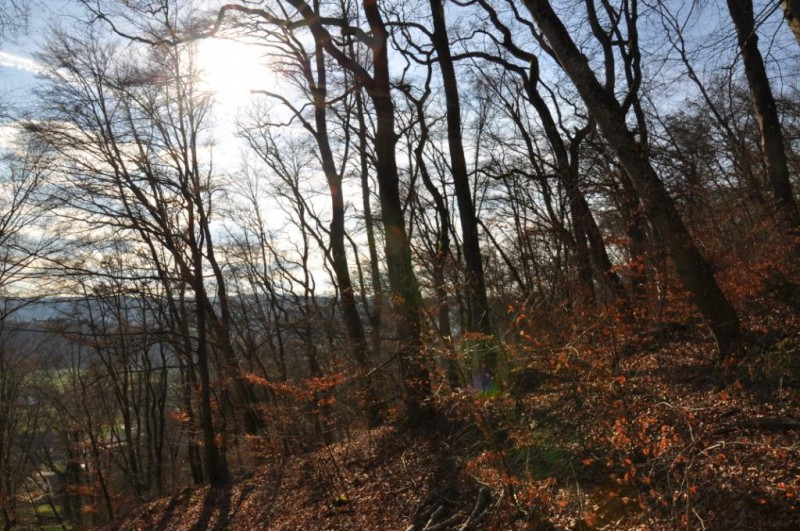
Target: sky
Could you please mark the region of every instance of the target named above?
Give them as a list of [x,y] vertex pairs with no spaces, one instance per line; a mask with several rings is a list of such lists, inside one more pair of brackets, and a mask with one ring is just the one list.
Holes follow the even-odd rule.
[[[86,18],[75,0],[24,0],[32,6],[28,29],[19,35],[10,35],[0,42],[0,93],[19,102],[24,102],[30,95],[30,89],[37,84],[36,75],[41,70],[34,59],[35,50],[44,43],[48,29],[52,26],[61,26],[69,28],[70,24]],[[201,43],[200,47],[204,51],[205,67],[212,72],[211,89],[215,92],[221,94],[220,103],[227,105],[226,112],[230,112],[230,106],[235,98],[242,99],[249,89],[256,88],[256,76],[265,72],[253,72],[258,60],[254,51],[231,41],[218,40],[209,44]]]
[[31,13],[27,29],[18,35],[7,35],[0,43],[0,95],[6,102],[23,105],[30,101],[31,90],[37,84],[36,75],[41,70],[33,58],[34,51],[44,37],[46,29],[52,24],[57,23],[64,24],[75,18],[77,13],[75,3],[69,0],[22,0],[29,5]]
[[0,101],[16,105],[24,105],[29,99],[29,94],[36,84],[35,74],[37,71],[37,66],[31,59],[4,50],[0,50]]
[[[36,85],[37,66],[33,59],[33,52],[45,37],[47,28],[52,25],[60,25],[69,28],[71,21],[83,18],[82,12],[76,0],[20,0],[31,5],[30,25],[27,32],[15,38],[11,36],[0,42],[0,97],[7,102],[24,104],[30,100],[31,89]],[[202,43],[201,48],[205,50],[204,66],[212,72],[208,77],[212,90],[216,93],[221,116],[232,117],[237,113],[242,104],[250,99],[248,90],[271,85],[267,68],[257,68],[257,52],[235,43],[218,41],[211,43]],[[694,28],[699,38],[708,41],[714,26],[721,22],[715,15],[714,2],[710,2],[700,17],[704,21]],[[790,52],[795,53],[796,46],[787,29],[778,27],[776,33],[769,29],[766,33],[772,37],[785,37],[781,39],[762,39],[761,44],[788,41]],[[764,0],[756,0],[757,11],[763,14],[768,7]],[[728,39],[723,39],[723,48],[729,49],[735,45],[731,34]],[[768,55],[786,51],[770,49],[769,45],[761,51]],[[684,0],[674,0],[676,4],[685,6],[677,12],[688,12]],[[217,0],[195,0],[194,2],[209,6]],[[772,24],[781,26],[780,16],[771,16]],[[728,25],[728,20],[721,20],[723,27]],[[719,53],[720,59],[728,53]],[[723,4],[717,0],[718,7]]]
[[[202,67],[208,72],[205,81],[216,100],[214,107],[217,145],[215,156],[217,166],[235,171],[241,160],[241,143],[236,137],[235,119],[254,101],[250,90],[263,88],[274,89],[277,79],[259,60],[257,49],[236,42],[211,39],[199,43]],[[11,35],[0,41],[0,109],[3,103],[22,108],[33,103],[32,92],[37,84],[37,73],[40,69],[33,58],[35,50],[45,41],[49,26],[58,25],[68,28],[85,17],[77,0],[20,0],[32,6],[28,30],[19,36]],[[675,5],[680,18],[687,17],[695,21],[690,26],[690,39],[707,47],[702,59],[696,55],[695,59],[705,64],[695,65],[697,70],[707,72],[715,71],[729,62],[734,54],[735,41],[730,23],[722,10],[724,0],[713,0],[703,3],[705,7],[702,11],[690,10],[688,0],[667,0]],[[779,95],[784,89],[797,90],[800,71],[796,44],[778,14],[774,14],[769,19],[770,28],[763,28],[760,44],[770,66],[781,65],[782,71],[773,73],[774,89]],[[684,80],[678,87],[671,83],[664,83],[659,99],[671,106],[679,106],[695,89]],[[757,13],[770,12],[768,0],[756,0]],[[669,67],[683,68],[675,62],[664,63],[664,76],[675,78]],[[645,45],[662,51],[669,45],[652,41]],[[221,0],[188,0],[207,7]],[[660,24],[644,19],[643,24],[650,23],[656,34],[660,33]],[[788,53],[796,59],[787,61],[774,60]],[[650,71],[663,68],[647,63],[646,68]],[[0,134],[0,145],[5,137]],[[724,31],[716,32],[721,26]]]
[[[258,48],[230,40],[215,38],[197,42],[200,67],[207,72],[201,78],[201,88],[214,94],[213,117],[214,131],[213,163],[216,172],[222,175],[233,174],[241,170],[244,158],[244,141],[236,135],[236,117],[248,109],[254,98],[251,90],[267,88],[275,91],[276,77],[260,58]],[[11,36],[0,43],[0,106],[23,108],[34,104],[33,89],[42,82],[38,75],[43,70],[35,61],[35,51],[44,44],[49,28],[55,25],[70,30],[83,15],[76,0],[21,0],[31,2],[38,2],[38,6],[31,10],[30,24],[26,32],[18,36]],[[271,196],[261,197],[261,207],[269,212],[270,228],[279,230],[286,225],[287,219]],[[11,146],[14,138],[14,128],[2,124],[10,122],[15,114],[0,116],[0,151]],[[319,279],[327,278],[324,273],[320,273]],[[0,0],[1,9],[6,0]]]
[[[255,48],[234,41],[219,39],[210,39],[198,43],[201,64],[206,73],[203,80],[207,90],[214,94],[215,134],[217,145],[215,160],[218,167],[223,165],[230,170],[235,170],[240,160],[240,142],[236,139],[235,120],[240,111],[249,106],[253,98],[251,90],[274,85],[274,77],[262,63]],[[37,76],[42,70],[35,60],[35,51],[44,43],[49,29],[54,26],[69,28],[71,24],[86,18],[76,0],[23,0],[31,5],[31,14],[27,30],[19,35],[10,35],[0,42],[0,101],[8,107],[23,108],[33,103],[32,92],[39,82]]]
[[[275,90],[277,81],[267,67],[259,66],[258,52],[241,44],[216,39],[201,42],[202,65],[209,73],[205,81],[217,96],[214,162],[217,170],[232,173],[238,171],[244,157],[242,144],[235,134],[234,120],[241,111],[245,110],[252,99],[249,90],[263,88]],[[82,15],[76,0],[20,0],[35,4],[26,34],[0,41],[0,101],[23,106],[33,103],[32,90],[38,83],[36,75],[40,70],[33,58],[35,49],[43,43],[49,26],[58,25],[68,28]],[[730,27],[717,39],[710,28],[729,25],[728,20],[719,16],[722,12],[709,8],[703,14],[709,18],[697,22],[695,38],[703,40],[709,46],[716,44],[716,62],[725,63],[735,47]],[[770,28],[761,43],[775,43],[763,50],[766,54],[779,56],[786,53],[798,58],[796,44],[778,16],[770,18],[775,29]],[[800,61],[783,62],[791,72],[786,72],[789,86],[796,90]],[[669,86],[664,89],[675,93],[667,99],[669,105],[680,105],[687,94],[687,86],[676,88]],[[275,206],[265,202],[271,222],[280,227],[285,223],[285,218]],[[0,122],[0,147],[9,140]],[[711,0],[705,4],[713,7],[715,0]],[[763,7],[766,0],[757,0]],[[724,0],[716,0],[718,5],[722,5]],[[355,189],[350,187],[349,192],[356,193]],[[216,0],[196,0],[212,2]]]

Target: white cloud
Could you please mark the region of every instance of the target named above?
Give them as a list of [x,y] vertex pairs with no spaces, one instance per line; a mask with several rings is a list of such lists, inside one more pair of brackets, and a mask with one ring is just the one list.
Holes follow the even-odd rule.
[[40,73],[43,69],[37,62],[29,58],[1,51],[0,52],[0,67],[12,68],[33,73]]

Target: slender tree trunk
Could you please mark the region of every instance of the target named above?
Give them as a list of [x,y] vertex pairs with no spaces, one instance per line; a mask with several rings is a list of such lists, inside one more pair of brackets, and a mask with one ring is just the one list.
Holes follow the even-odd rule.
[[399,187],[399,175],[396,160],[395,108],[390,93],[391,82],[389,74],[388,35],[376,0],[364,0],[364,13],[372,31],[373,83],[368,92],[373,102],[376,114],[375,152],[382,220],[384,225],[385,249],[389,281],[396,315],[400,365],[408,395],[407,403],[409,416],[413,422],[424,420],[429,410],[428,400],[432,393],[427,361],[423,355],[421,336],[421,295],[412,264],[410,243],[406,229]]
[[673,201],[649,160],[644,149],[627,127],[625,113],[616,98],[605,90],[591,69],[588,60],[580,51],[547,0],[524,0],[526,5],[557,57],[561,66],[573,82],[604,137],[627,173],[644,205],[646,213],[661,235],[669,251],[683,285],[688,290],[714,335],[721,356],[725,357],[738,350],[742,338],[738,316],[716,282],[710,265],[701,254],[679,215]]
[[375,235],[375,227],[371,204],[371,189],[369,179],[369,168],[367,150],[366,124],[362,90],[357,90],[355,96],[358,131],[357,131],[362,197],[362,204],[370,263],[370,273],[373,301],[372,310],[369,315],[373,349],[376,355],[380,352],[381,344],[381,332],[383,309],[383,291],[380,272],[378,253]]
[[213,485],[219,485],[227,483],[229,476],[226,462],[217,440],[217,434],[214,426],[211,393],[210,367],[208,337],[207,308],[204,302],[206,298],[203,277],[202,257],[193,233],[194,227],[190,216],[189,236],[193,262],[193,289],[195,297],[195,310],[197,334],[196,350],[198,371],[200,376],[200,421],[202,433],[204,470],[207,480]]
[[[310,71],[307,75],[313,98],[315,114],[316,139],[331,198],[331,217],[329,238],[331,250],[332,266],[340,294],[344,321],[353,354],[360,371],[365,375],[370,371],[369,349],[365,333],[357,307],[355,291],[350,274],[345,242],[345,206],[342,185],[342,178],[337,169],[329,139],[327,117],[327,77],[324,52],[321,44],[317,43],[315,53],[317,79],[315,84]],[[371,426],[380,425],[381,419],[376,392],[370,381],[364,381],[361,387],[366,405],[368,421]]]
[[[763,58],[758,47],[758,39],[755,26],[752,0],[727,0],[728,9],[736,30],[746,76],[753,101],[762,141],[762,148],[776,209],[780,220],[792,237],[800,226],[800,212],[793,196],[782,130],[774,98],[772,93]],[[788,2],[784,2],[784,7],[791,7]]]
[[445,347],[447,358],[445,362],[447,379],[452,389],[457,389],[462,385],[452,337],[449,297],[445,275],[445,268],[451,257],[450,239],[451,221],[445,198],[431,179],[424,156],[424,150],[430,136],[429,127],[425,115],[424,102],[430,95],[430,86],[428,82],[424,97],[414,101],[420,128],[420,136],[414,149],[415,161],[424,185],[432,197],[437,215],[439,219],[439,228],[437,236],[436,252],[432,269],[433,282],[437,296],[438,324],[439,335]]
[[462,236],[462,248],[466,269],[465,276],[468,314],[466,324],[467,332],[478,337],[474,347],[477,351],[478,365],[479,370],[489,381],[494,380],[498,362],[496,349],[494,345],[489,303],[486,290],[484,270],[480,247],[477,218],[471,191],[463,145],[459,89],[446,26],[443,0],[430,0],[433,23],[432,41],[437,53],[442,77],[446,103],[446,118],[452,175],[459,212]]

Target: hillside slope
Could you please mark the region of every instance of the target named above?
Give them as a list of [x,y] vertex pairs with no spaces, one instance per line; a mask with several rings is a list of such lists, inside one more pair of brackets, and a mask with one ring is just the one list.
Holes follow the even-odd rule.
[[617,529],[799,529],[800,521],[800,401],[799,339],[797,322],[791,320],[779,337],[749,347],[746,357],[724,368],[709,362],[711,346],[689,332],[638,344],[636,352],[620,360],[617,372],[579,359],[542,357],[536,366],[511,375],[508,392],[485,397],[466,390],[437,398],[441,424],[422,432],[388,426],[355,434],[352,439],[264,466],[224,488],[199,488],[143,506],[107,530],[318,530]]
[[411,526],[423,528],[433,512],[438,510],[436,518],[463,525],[468,522],[477,500],[481,499],[474,520],[487,506],[485,493],[463,481],[443,439],[417,435],[386,427],[363,433],[354,439],[305,455],[289,457],[282,463],[262,466],[257,472],[236,480],[227,488],[200,488],[154,502],[140,508],[118,525],[109,526],[107,530],[241,530],[264,529],[286,530],[313,529],[404,529]]

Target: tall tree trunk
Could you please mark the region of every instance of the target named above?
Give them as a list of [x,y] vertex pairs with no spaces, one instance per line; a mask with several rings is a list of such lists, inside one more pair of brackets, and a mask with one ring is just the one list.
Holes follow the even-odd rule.
[[773,194],[773,198],[780,221],[791,236],[800,226],[800,214],[792,192],[782,130],[774,98],[772,93],[763,58],[758,47],[758,39],[755,27],[753,5],[752,0],[727,0],[728,9],[736,30],[746,76],[753,101],[761,136],[763,151],[768,175]]
[[371,203],[371,189],[369,177],[367,133],[363,95],[360,89],[355,92],[356,112],[358,124],[357,137],[358,141],[357,148],[359,155],[359,171],[362,195],[362,205],[369,257],[371,286],[373,299],[372,309],[369,313],[370,330],[373,350],[376,359],[381,347],[381,331],[383,311],[383,294],[378,253],[375,235],[375,227]]
[[627,127],[625,112],[615,97],[604,89],[591,69],[587,58],[582,54],[547,0],[525,0],[525,4],[557,57],[560,64],[572,81],[603,135],[633,183],[644,205],[646,213],[664,239],[680,278],[714,335],[720,355],[724,357],[738,350],[742,338],[738,316],[716,282],[710,265],[699,251],[678,213],[673,201],[656,172],[642,146]]
[[487,381],[494,380],[498,362],[490,316],[490,309],[486,290],[484,268],[480,248],[477,219],[471,191],[463,145],[459,90],[446,26],[443,0],[430,0],[433,23],[432,41],[437,53],[445,93],[448,142],[453,180],[458,207],[462,236],[462,247],[466,270],[465,274],[467,301],[467,310],[466,331],[476,337],[475,346],[480,371]]
[[[343,318],[353,354],[361,372],[365,378],[370,369],[368,343],[357,307],[355,291],[350,274],[345,241],[345,205],[342,187],[342,178],[337,169],[329,139],[327,117],[327,76],[324,51],[321,44],[317,42],[314,56],[316,63],[316,84],[310,71],[306,75],[310,86],[315,110],[315,136],[331,198],[331,217],[329,238],[331,250],[331,260],[341,299]],[[365,381],[361,387],[366,405],[368,421],[371,426],[377,426],[381,421],[376,391],[370,381]],[[318,10],[317,2],[314,9]]]
[[448,382],[452,389],[457,389],[462,385],[452,339],[452,329],[450,315],[449,295],[445,275],[445,268],[451,257],[450,238],[451,223],[449,210],[446,203],[446,199],[431,179],[424,156],[425,147],[430,137],[430,132],[425,113],[425,102],[430,95],[430,72],[423,97],[414,101],[420,128],[420,136],[413,151],[416,164],[424,184],[433,199],[434,205],[439,221],[439,226],[434,261],[432,268],[432,278],[437,296],[438,324],[439,335],[443,343],[447,354],[446,365],[446,373]]
[[397,318],[397,333],[399,344],[399,358],[408,396],[407,403],[409,415],[412,421],[423,420],[429,407],[427,402],[432,393],[428,368],[423,353],[421,337],[421,320],[422,298],[412,264],[410,243],[406,229],[399,187],[399,175],[396,160],[395,108],[390,93],[389,59],[388,54],[388,35],[376,0],[364,0],[364,11],[372,33],[371,47],[373,55],[373,84],[368,90],[376,112],[376,126],[375,141],[376,167],[385,239],[385,250],[390,287]]
[[219,485],[227,483],[229,476],[224,454],[221,450],[214,425],[211,395],[211,386],[209,364],[207,329],[207,309],[201,299],[205,299],[205,290],[203,279],[202,258],[198,251],[193,252],[194,268],[194,286],[196,313],[197,341],[196,351],[197,355],[197,365],[200,377],[200,416],[203,445],[203,462],[206,476],[211,485]]
[[784,12],[784,16],[787,22],[794,34],[799,45],[800,43],[800,0],[783,0],[782,3]]

